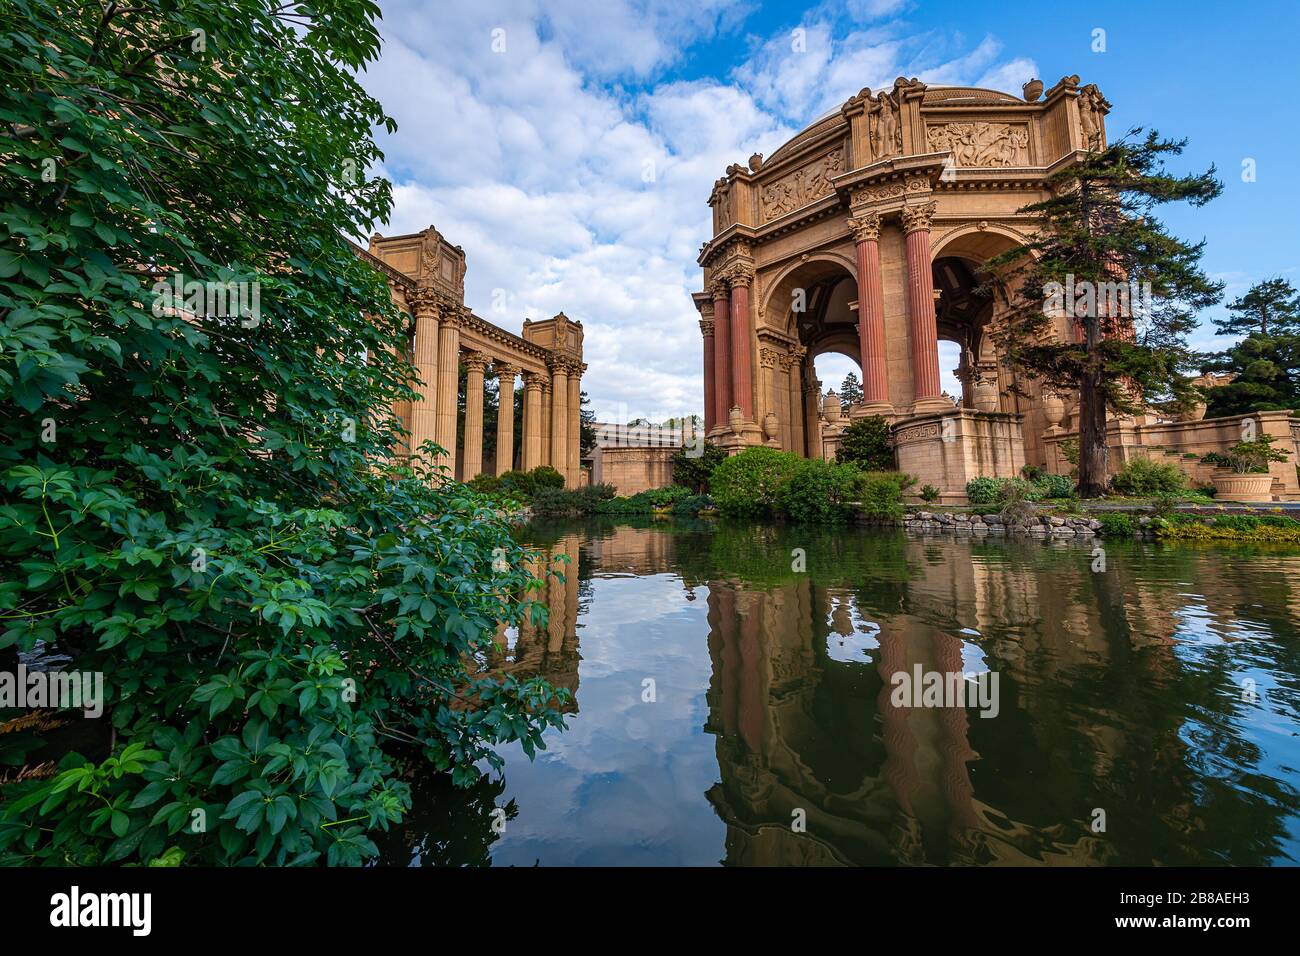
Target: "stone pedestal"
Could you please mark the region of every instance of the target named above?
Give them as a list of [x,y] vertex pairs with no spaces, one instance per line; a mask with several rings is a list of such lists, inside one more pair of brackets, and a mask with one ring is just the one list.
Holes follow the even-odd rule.
[[1009,478],[1018,476],[1025,463],[1021,415],[1009,413],[986,413],[964,408],[952,408],[946,411],[901,419],[895,426],[894,436],[899,470],[917,478],[917,489],[929,483],[940,490],[942,503],[964,503],[966,483],[977,477]]

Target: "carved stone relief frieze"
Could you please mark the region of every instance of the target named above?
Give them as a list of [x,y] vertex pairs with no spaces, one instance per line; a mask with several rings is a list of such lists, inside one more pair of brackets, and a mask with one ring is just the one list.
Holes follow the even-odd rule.
[[931,126],[927,130],[927,144],[932,152],[952,151],[957,165],[968,167],[1004,167],[1025,166],[1029,164],[1029,133],[1027,125],[983,122],[962,122]]
[[766,222],[798,209],[832,192],[830,180],[844,171],[844,152],[842,148],[836,148],[823,157],[762,187],[760,198],[761,221]]

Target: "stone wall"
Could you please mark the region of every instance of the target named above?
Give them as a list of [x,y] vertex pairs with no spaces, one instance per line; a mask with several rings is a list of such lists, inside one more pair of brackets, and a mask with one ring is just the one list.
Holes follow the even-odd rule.
[[[1127,461],[1140,457],[1173,464],[1185,473],[1193,487],[1210,484],[1215,474],[1225,474],[1227,470],[1200,461],[1208,453],[1224,454],[1243,437],[1243,421],[1252,420],[1256,434],[1277,436],[1274,447],[1289,453],[1289,461],[1272,463],[1269,468],[1273,478],[1272,495],[1279,500],[1300,500],[1300,482],[1295,468],[1300,461],[1300,445],[1296,441],[1297,422],[1288,411],[1269,411],[1192,421],[1139,423],[1129,419],[1114,420],[1108,429],[1109,470],[1112,475],[1120,471]],[[1062,442],[1079,440],[1077,431],[1061,431],[1056,435],[1044,434],[1048,470],[1067,475],[1072,467],[1066,460],[1061,448]]]
[[592,454],[592,466],[591,483],[596,484],[607,483],[615,486],[618,495],[627,497],[643,491],[672,484],[672,472],[671,459],[678,449],[673,447],[597,447]]
[[954,410],[908,419],[898,425],[895,431],[896,454],[900,471],[917,477],[917,488],[928,484],[938,488],[944,503],[964,502],[966,483],[976,477],[1015,477],[1025,464],[1020,415],[978,412],[967,409]]

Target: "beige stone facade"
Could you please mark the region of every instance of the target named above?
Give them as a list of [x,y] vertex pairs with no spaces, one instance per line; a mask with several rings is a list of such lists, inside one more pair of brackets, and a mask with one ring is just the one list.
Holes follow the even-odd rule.
[[[388,237],[373,235],[368,249],[357,253],[385,275],[398,308],[411,317],[409,355],[417,373],[419,400],[395,410],[410,433],[410,449],[417,449],[429,439],[447,451],[435,463],[465,482],[483,473],[501,474],[515,467],[530,469],[542,464],[555,467],[572,487],[581,484],[579,423],[581,379],[583,372],[583,325],[562,314],[540,322],[525,320],[521,337],[507,331],[474,314],[464,303],[465,250],[450,245],[432,226],[419,233]],[[501,399],[497,425],[495,461],[483,461],[483,389],[487,376],[497,378]],[[514,446],[514,390],[522,383],[524,393],[521,449]],[[458,409],[460,369],[465,370],[466,398],[463,416]]]

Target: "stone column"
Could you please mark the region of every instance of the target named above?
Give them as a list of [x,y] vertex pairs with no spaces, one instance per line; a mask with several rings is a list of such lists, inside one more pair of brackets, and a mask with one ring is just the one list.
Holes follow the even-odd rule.
[[820,413],[821,402],[820,385],[810,365],[806,370],[802,397],[804,423],[806,456],[812,458],[821,458],[823,453],[821,436]]
[[464,360],[467,369],[462,480],[467,482],[482,473],[483,437],[484,375],[488,358],[479,352],[470,352]]
[[498,381],[498,395],[499,403],[497,424],[496,461],[496,473],[498,476],[512,469],[514,454],[513,442],[514,434],[514,401],[515,377],[519,370],[504,362],[494,361],[493,369]]
[[578,487],[581,468],[581,427],[580,423],[581,405],[581,374],[584,366],[574,365],[570,370],[568,382],[567,460],[566,479],[572,487]]
[[523,456],[522,470],[530,471],[542,464],[542,414],[541,405],[545,376],[541,373],[529,373],[525,381],[524,404]]
[[789,419],[790,450],[802,456],[806,454],[806,447],[804,439],[803,390],[801,377],[802,359],[804,351],[802,346],[795,346],[787,357],[785,363],[787,375]]
[[749,299],[750,286],[753,276],[752,267],[738,266],[729,275],[731,288],[730,308],[731,390],[730,402],[732,406],[740,406],[745,422],[755,422],[753,394],[753,364]]
[[703,340],[704,415],[704,427],[706,436],[711,431],[716,421],[716,409],[715,350],[713,308],[712,303],[706,303],[700,306],[701,319],[699,324]]
[[731,351],[728,288],[724,281],[716,280],[709,286],[714,302],[714,396],[713,419],[716,427],[726,430],[731,404],[730,369]]
[[551,448],[552,390],[552,384],[548,375],[541,375],[541,379],[540,448],[539,463],[554,467],[552,459]]
[[456,450],[459,346],[460,314],[456,307],[444,308],[439,327],[438,364],[438,389],[436,441],[445,452],[437,461],[438,465],[447,467],[448,473],[454,475]]
[[880,217],[874,213],[848,219],[856,241],[859,319],[859,338],[861,357],[863,400],[869,414],[889,415],[894,412],[889,400],[882,287],[880,269],[879,246]]
[[951,406],[942,397],[938,361],[937,338],[929,229],[937,204],[931,201],[923,205],[904,207],[902,214],[903,227],[906,234],[906,254],[908,274],[908,289],[909,327],[914,386],[913,414],[945,410]]
[[570,477],[567,473],[568,389],[568,370],[564,362],[556,362],[551,368],[552,395],[550,444],[552,457],[552,466],[565,477],[566,486],[571,486]]
[[436,440],[439,323],[437,298],[431,290],[420,289],[414,297],[415,331],[413,363],[418,380],[415,386],[419,396],[411,404],[410,438],[412,453],[417,454],[423,442]]

